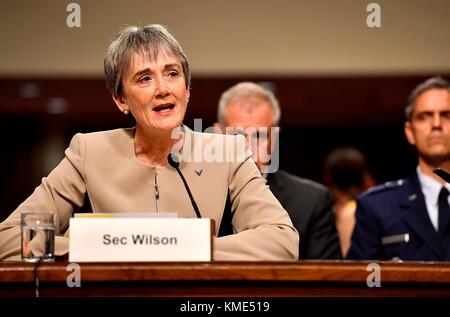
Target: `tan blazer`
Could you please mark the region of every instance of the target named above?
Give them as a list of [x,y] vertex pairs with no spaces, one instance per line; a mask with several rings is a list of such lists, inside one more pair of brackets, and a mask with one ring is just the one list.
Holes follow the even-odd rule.
[[[136,159],[134,145],[134,136],[135,128],[75,135],[65,153],[65,157],[61,162],[42,182],[35,190],[0,226],[0,259],[16,260],[20,258],[20,213],[25,212],[41,211],[55,213],[56,230],[55,235],[62,235],[68,228],[69,218],[83,206],[87,194],[94,212],[133,212],[177,212],[179,217],[197,217],[183,184],[175,169],[169,166],[163,168],[147,166]],[[212,159],[201,157],[199,162],[180,162],[180,168],[185,177],[199,208],[203,218],[215,219],[215,231],[217,235],[229,190],[233,216],[232,224],[236,234],[214,239],[214,260],[297,260],[298,254],[299,236],[286,212],[268,189],[256,166],[250,157],[251,153],[244,151],[246,160],[227,162],[208,162]],[[221,144],[224,151],[233,152],[232,144],[239,146],[246,143],[243,138],[214,134],[199,133],[186,129],[181,152],[185,160],[198,160],[199,148],[205,153],[221,154],[220,146],[214,149],[214,145]],[[59,256],[68,252],[68,240],[61,236],[57,236],[55,252]],[[31,246],[34,253],[40,253],[38,244]],[[158,197],[154,186],[158,185],[159,197]]]

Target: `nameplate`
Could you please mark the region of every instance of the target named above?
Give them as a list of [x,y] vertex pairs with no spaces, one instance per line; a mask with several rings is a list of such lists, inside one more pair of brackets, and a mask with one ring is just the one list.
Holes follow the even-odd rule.
[[213,221],[209,219],[185,218],[70,218],[70,235],[69,262],[143,262],[166,261],[212,261],[212,239]]

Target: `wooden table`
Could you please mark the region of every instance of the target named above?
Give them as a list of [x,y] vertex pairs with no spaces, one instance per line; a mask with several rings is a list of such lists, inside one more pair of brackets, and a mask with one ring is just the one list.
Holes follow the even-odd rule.
[[[287,297],[312,296],[450,296],[450,263],[390,262],[379,262],[381,270],[381,287],[368,287],[367,278],[373,271],[367,270],[369,262],[337,261],[266,262],[225,262],[203,263],[100,263],[80,264],[81,287],[68,287],[66,281],[70,272],[66,271],[67,261],[58,261],[54,263],[42,264],[37,267],[40,296],[147,296],[198,297]],[[0,297],[15,296],[35,296],[35,265],[18,262],[0,262]]]

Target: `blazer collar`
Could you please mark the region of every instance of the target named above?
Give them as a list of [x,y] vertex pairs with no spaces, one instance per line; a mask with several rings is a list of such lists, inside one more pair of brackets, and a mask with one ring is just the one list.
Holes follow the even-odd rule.
[[434,229],[428,214],[426,207],[424,196],[422,192],[416,171],[413,172],[407,180],[405,195],[400,204],[401,215],[408,226],[420,236],[438,256],[440,258],[444,257],[443,249],[441,246],[442,241]]

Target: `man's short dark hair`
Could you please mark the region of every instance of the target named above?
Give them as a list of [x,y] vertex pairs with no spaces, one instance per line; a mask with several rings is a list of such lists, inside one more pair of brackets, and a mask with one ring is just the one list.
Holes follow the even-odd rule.
[[366,158],[363,153],[356,148],[349,146],[344,146],[333,150],[326,159],[324,166],[324,175],[327,180],[328,185],[332,185],[340,190],[355,196],[361,192],[364,185],[364,177],[368,170]]

